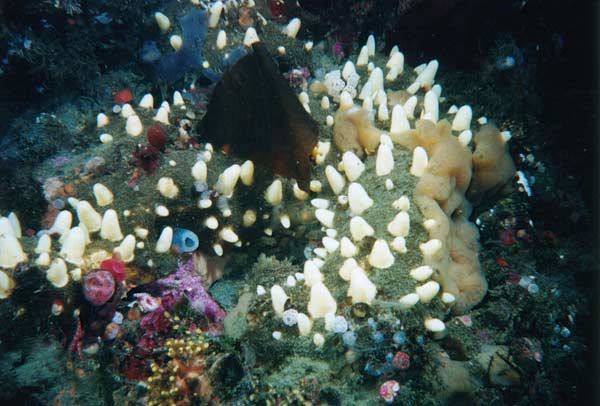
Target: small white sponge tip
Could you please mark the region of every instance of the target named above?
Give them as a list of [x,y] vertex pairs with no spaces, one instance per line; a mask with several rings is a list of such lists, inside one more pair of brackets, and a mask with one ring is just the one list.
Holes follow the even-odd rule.
[[369,264],[376,268],[382,269],[386,269],[390,267],[394,264],[394,257],[390,250],[388,245],[385,240],[380,239],[375,242],[369,256]]

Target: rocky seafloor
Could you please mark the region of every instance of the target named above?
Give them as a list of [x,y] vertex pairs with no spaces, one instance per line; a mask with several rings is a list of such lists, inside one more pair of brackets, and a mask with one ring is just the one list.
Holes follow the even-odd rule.
[[[124,2],[120,8],[109,2],[69,2],[3,10],[3,111],[0,189],[0,235],[14,235],[27,258],[2,264],[0,396],[7,404],[191,405],[196,404],[251,405],[474,404],[539,404],[590,403],[593,396],[596,262],[592,176],[583,170],[581,161],[590,162],[593,113],[587,71],[565,71],[580,31],[557,21],[554,7],[531,3],[506,12],[523,20],[504,27],[506,33],[474,35],[485,45],[473,67],[439,54],[436,134],[458,140],[460,131],[447,128],[457,113],[450,106],[471,105],[473,115],[468,127],[476,139],[488,120],[511,138],[505,145],[518,171],[501,190],[477,200],[472,213],[467,201],[449,217],[452,223],[464,217],[478,227],[479,241],[472,250],[487,286],[484,296],[457,310],[470,286],[454,291],[421,245],[433,239],[414,193],[423,177],[411,174],[412,151],[398,144],[393,128],[393,106],[410,98],[404,91],[420,77],[418,65],[434,60],[441,45],[425,41],[422,47],[398,38],[397,20],[408,31],[416,19],[462,24],[457,11],[443,11],[425,2],[403,2],[395,8],[376,2],[351,2],[346,12],[319,2],[299,2],[298,7],[270,1],[226,2],[220,19],[202,35],[185,26],[184,19],[206,6],[189,2]],[[201,124],[210,104],[214,83],[235,64],[228,56],[251,52],[242,43],[249,27],[255,27],[286,83],[305,105],[317,125],[318,139],[310,166],[310,190],[301,191],[295,181],[282,175],[278,159],[251,158],[228,142],[211,139]],[[326,74],[354,62],[359,94],[378,65],[387,74],[386,62],[394,44],[405,54],[404,70],[396,80],[385,81],[386,103],[374,93],[370,131],[378,132],[376,148],[371,151],[360,142],[349,148],[364,166],[354,176],[339,135],[342,119],[359,128],[347,114],[339,93],[314,83],[327,84]],[[440,293],[408,307],[402,299],[427,283],[409,271],[430,264]],[[422,86],[416,93],[416,113],[406,121],[418,138],[417,122],[432,121],[426,99],[433,86]],[[209,63],[160,65],[178,47],[175,35],[184,40],[183,50]],[[294,148],[266,135],[253,147],[281,153]],[[372,31],[376,43],[370,66],[358,66],[359,55]],[[81,51],[69,63],[51,34],[71,41]],[[374,241],[388,241],[392,265],[373,253]],[[400,212],[410,219],[410,228],[392,232],[388,225]],[[364,218],[374,231],[356,237],[350,219]],[[297,15],[303,22],[295,39],[281,30]],[[350,202],[359,185],[367,193],[366,210]],[[69,234],[87,239],[79,256],[66,241]],[[114,212],[121,230],[102,225],[106,212]],[[30,80],[19,94],[9,83],[22,75]],[[191,51],[184,39],[199,34],[203,40]],[[470,4],[456,4],[467,16],[478,15]],[[546,20],[538,25],[526,24],[537,11]],[[157,10],[169,18],[170,27],[161,29]],[[326,29],[327,10],[340,12]],[[222,50],[217,45],[221,29],[228,41]],[[342,18],[347,11],[355,20],[355,27]],[[388,172],[381,150],[394,164]],[[367,109],[357,93],[352,103]],[[389,104],[388,119],[381,111],[380,104]],[[517,32],[520,23],[531,31]]]

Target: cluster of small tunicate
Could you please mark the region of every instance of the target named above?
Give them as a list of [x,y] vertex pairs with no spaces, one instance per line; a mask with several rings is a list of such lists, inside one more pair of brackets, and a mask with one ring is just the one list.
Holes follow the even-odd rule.
[[350,348],[354,347],[356,344],[357,338],[357,334],[353,331],[347,331],[342,335],[342,339],[345,345]]
[[386,354],[383,362],[379,362],[371,360],[365,365],[364,372],[369,375],[377,377],[389,373],[394,370],[407,370],[410,366],[410,355],[402,351],[397,351],[396,353],[390,352]]
[[372,338],[375,344],[381,344],[384,342],[385,338],[382,332],[378,331],[374,331],[372,334]]
[[385,339],[385,338],[382,332],[377,330],[378,324],[377,326],[377,322],[372,318],[367,319],[367,324],[371,329],[372,330],[371,337],[374,343],[378,345],[383,343]]
[[560,334],[562,337],[567,338],[569,337],[571,333],[569,329],[567,327],[563,326],[562,327],[558,324],[554,326],[554,331],[556,334]]
[[333,319],[332,328],[333,332],[336,333],[341,334],[345,333],[348,329],[349,326],[347,320],[342,316],[337,316]]
[[66,205],[65,201],[61,198],[57,199],[56,199],[51,202],[52,205],[55,209],[62,210],[64,209]]
[[225,196],[220,196],[217,200],[216,207],[220,210],[224,217],[228,217],[231,215],[231,211],[228,200]]
[[122,313],[120,312],[115,312],[115,313],[111,321],[114,323],[118,324],[122,324],[124,317]]
[[208,190],[208,185],[206,181],[196,180],[195,182],[194,180],[194,185],[196,192],[200,193],[202,197],[206,198],[210,198],[209,197],[210,192]]
[[326,87],[329,95],[335,97],[339,97],[341,93],[346,85],[344,81],[341,77],[341,72],[337,69],[326,74],[324,79],[324,83]]
[[[351,330],[343,332],[342,338],[344,345],[350,348],[354,347],[356,345],[357,337],[357,333]],[[405,331],[398,331],[394,333],[392,339],[393,343],[397,345],[403,345],[407,343],[407,337]],[[373,331],[371,337],[375,344],[380,344],[384,342],[384,335],[379,331]]]
[[284,311],[282,315],[282,319],[283,323],[287,326],[293,326],[297,324],[298,320],[298,311],[294,309],[289,309],[285,311]]
[[519,286],[527,290],[530,294],[534,295],[538,293],[539,293],[539,286],[533,281],[533,277],[526,276],[522,276],[520,280],[519,281]]
[[398,331],[393,334],[392,340],[395,344],[400,345],[404,345],[407,341],[406,333],[403,331]]
[[385,361],[380,363],[371,361],[367,362],[364,369],[365,373],[372,376],[380,376],[384,374],[387,374],[394,370],[399,368],[394,366],[394,354],[390,352],[385,355]]
[[[569,328],[565,326],[563,326],[556,324],[553,329],[556,336],[551,339],[551,344],[556,347],[560,346],[562,341],[566,341],[571,336],[571,332]],[[567,352],[571,351],[571,347],[568,343],[563,343],[562,349]]]
[[378,377],[382,375],[387,372],[388,372],[389,368],[388,369],[388,364],[381,364],[379,363],[377,364],[371,361],[370,361],[365,364],[365,366],[363,370],[366,374],[374,377]]
[[348,92],[352,97],[356,97],[357,93],[357,88],[360,78],[360,76],[354,71],[350,72],[345,78],[342,78],[342,72],[339,70],[335,70],[326,74],[324,78],[324,83],[327,88],[328,94],[336,99],[340,96],[341,92],[344,91]]
[[387,364],[391,364],[392,361],[394,357],[394,354],[390,352],[385,355],[385,360]]

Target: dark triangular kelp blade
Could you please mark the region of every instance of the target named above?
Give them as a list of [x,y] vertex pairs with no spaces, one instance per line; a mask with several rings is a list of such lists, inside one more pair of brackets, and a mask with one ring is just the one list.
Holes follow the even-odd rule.
[[296,179],[301,189],[308,190],[311,165],[310,156],[318,140],[316,123],[299,102],[297,97],[279,72],[275,63],[262,43],[258,42],[252,45],[252,51],[242,58],[225,74],[217,84],[211,96],[206,115],[200,125],[201,134],[203,138],[218,146],[228,145],[231,153],[243,158],[251,159],[256,163],[271,169],[276,174]]

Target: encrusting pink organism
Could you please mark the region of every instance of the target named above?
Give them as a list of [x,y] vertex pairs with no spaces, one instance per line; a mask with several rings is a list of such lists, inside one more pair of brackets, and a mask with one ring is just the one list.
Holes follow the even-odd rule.
[[408,369],[410,366],[410,355],[405,352],[401,351],[398,351],[395,355],[392,361],[392,366],[397,369],[402,370]]
[[398,382],[394,380],[388,380],[381,385],[379,389],[379,394],[381,398],[387,403],[392,403],[400,390],[400,386]]
[[148,175],[152,175],[158,168],[160,164],[160,151],[155,147],[151,145],[138,145],[133,153],[133,159],[131,163],[134,167],[141,168]]
[[178,267],[177,271],[167,277],[158,280],[157,284],[164,288],[162,296],[162,304],[168,309],[185,297],[189,302],[190,307],[195,311],[205,315],[210,321],[221,321],[227,314],[210,295],[204,286],[202,277],[197,272],[193,255],[189,260]]
[[100,306],[109,301],[114,294],[115,290],[115,279],[110,271],[103,270],[99,270],[91,272],[84,277],[83,284],[84,297],[91,303],[96,306]]

